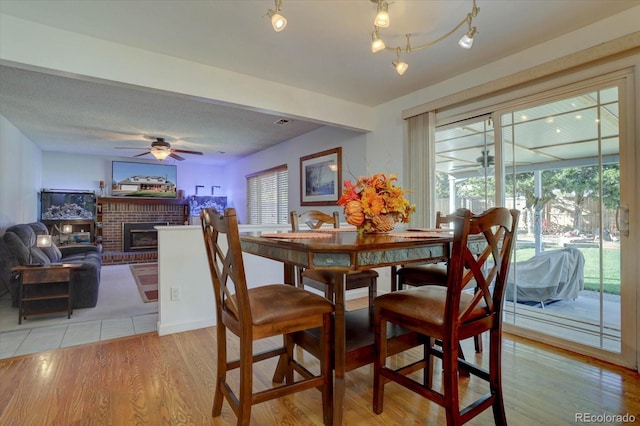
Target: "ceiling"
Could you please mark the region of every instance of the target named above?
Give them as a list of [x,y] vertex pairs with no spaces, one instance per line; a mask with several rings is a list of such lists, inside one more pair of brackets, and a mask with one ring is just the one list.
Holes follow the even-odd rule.
[[[480,11],[473,23],[478,29],[473,48],[467,51],[458,47],[457,42],[464,29],[432,47],[402,57],[410,66],[404,77],[397,75],[391,64],[396,54],[388,50],[372,55],[369,47],[376,5],[365,1],[326,1],[283,0],[282,14],[288,18],[288,25],[280,34],[272,31],[266,12],[275,5],[272,1],[86,1],[50,1],[1,0],[0,13],[90,36],[276,82],[368,106],[375,106],[463,73],[638,5],[638,0],[599,1],[585,0],[546,1],[476,0]],[[114,156],[133,156],[144,152],[150,143],[144,136],[165,137],[175,148],[203,151],[204,157],[184,155],[188,161],[218,164],[253,153],[318,128],[320,124],[293,119],[284,124],[276,124],[282,117],[276,113],[259,112],[153,91],[87,81],[10,67],[0,65],[0,112],[43,150]],[[442,36],[462,20],[471,9],[473,0],[396,1],[390,5],[391,27],[379,31],[388,46],[405,46],[405,33],[412,33],[412,45],[416,46]],[[116,150],[120,146],[139,148],[130,151]]]

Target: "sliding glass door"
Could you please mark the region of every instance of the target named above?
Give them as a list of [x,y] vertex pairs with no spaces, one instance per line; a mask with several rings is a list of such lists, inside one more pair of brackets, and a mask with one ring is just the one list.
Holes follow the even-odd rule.
[[614,358],[621,364],[633,365],[635,350],[635,277],[632,272],[638,247],[630,247],[626,223],[630,192],[638,188],[625,180],[625,170],[635,166],[632,156],[621,155],[632,139],[624,137],[626,77],[617,77],[543,94],[471,119],[446,124],[436,127],[436,210],[447,213],[464,206],[477,213],[495,205],[504,205],[521,211],[514,261],[507,289],[505,312],[505,330],[610,360]]
[[436,206],[435,210],[447,214],[454,211],[458,208],[466,208],[476,213],[481,212],[495,205],[496,194],[495,177],[495,135],[492,118],[489,114],[471,119],[453,123],[437,128],[435,137],[436,169]]

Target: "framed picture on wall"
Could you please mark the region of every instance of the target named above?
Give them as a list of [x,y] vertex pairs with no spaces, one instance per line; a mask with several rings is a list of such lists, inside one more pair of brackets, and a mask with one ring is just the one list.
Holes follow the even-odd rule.
[[342,178],[341,155],[341,147],[306,156],[300,158],[300,174],[301,206],[309,206],[335,205],[340,195]]

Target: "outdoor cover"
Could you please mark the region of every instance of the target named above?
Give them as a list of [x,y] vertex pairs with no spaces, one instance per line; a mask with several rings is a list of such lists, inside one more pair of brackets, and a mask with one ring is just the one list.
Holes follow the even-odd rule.
[[514,301],[514,283],[517,283],[517,302],[544,302],[565,299],[574,299],[578,297],[578,292],[584,288],[584,257],[580,250],[572,247],[544,252],[526,261],[513,263],[509,274],[506,291],[506,298],[510,301]]

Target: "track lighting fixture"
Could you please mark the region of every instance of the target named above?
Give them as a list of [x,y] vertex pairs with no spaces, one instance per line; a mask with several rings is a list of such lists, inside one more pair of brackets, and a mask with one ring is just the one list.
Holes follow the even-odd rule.
[[[473,44],[477,29],[473,24],[473,20],[478,14],[480,9],[476,4],[476,0],[472,0],[473,4],[471,11],[466,15],[464,19],[453,27],[449,32],[434,40],[412,47],[410,43],[410,38],[411,34],[406,34],[407,42],[405,47],[391,47],[386,45],[379,35],[379,29],[388,27],[390,22],[389,7],[389,2],[385,0],[370,0],[378,6],[374,22],[374,30],[371,35],[371,50],[373,54],[385,50],[396,51],[397,59],[391,62],[400,76],[403,75],[408,68],[408,63],[401,60],[400,57],[402,53],[408,54],[414,51],[425,49],[434,45],[448,38],[457,31],[466,23],[469,29],[458,42],[459,46],[466,49],[470,49]],[[282,7],[282,0],[275,0],[275,9],[269,9],[267,14],[271,19],[273,28],[277,32],[282,31],[285,27],[288,21],[280,14]]]
[[371,0],[372,2],[377,3],[377,12],[376,16],[374,20],[374,26],[384,28],[388,27],[390,23],[390,19],[389,15],[388,10],[389,5],[387,1],[383,0]]
[[282,7],[282,0],[275,0],[275,9],[269,9],[267,14],[271,19],[271,21],[274,31],[279,32],[283,30],[287,26],[287,21],[285,17],[280,14]]
[[[387,47],[379,36],[378,28],[383,27],[382,23],[386,23],[385,28],[389,24],[389,13],[388,11],[389,5],[385,0],[370,0],[377,5],[377,13],[375,22],[374,20],[375,29],[372,35],[371,51],[375,53],[385,49],[397,52],[397,60],[391,61],[399,75],[403,75],[406,71],[408,67],[407,63],[400,60],[400,54],[425,49],[434,45],[448,38],[466,23],[468,26],[468,30],[465,34],[459,41],[459,45],[466,49],[470,49],[473,44],[474,37],[477,31],[476,27],[472,26],[473,20],[478,14],[480,10],[476,4],[476,0],[473,0],[472,10],[468,13],[464,19],[452,28],[449,32],[434,40],[423,44],[411,47],[410,42],[410,38],[411,34],[406,34],[407,40],[406,48],[398,47]],[[378,24],[378,18],[382,10],[383,21]]]

